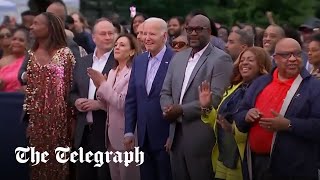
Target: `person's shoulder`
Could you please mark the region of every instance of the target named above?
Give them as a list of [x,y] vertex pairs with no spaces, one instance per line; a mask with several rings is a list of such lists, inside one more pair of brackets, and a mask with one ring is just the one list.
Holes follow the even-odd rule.
[[135,57],[136,60],[147,60],[149,55],[149,52],[144,52],[140,54]]
[[80,58],[78,59],[81,61],[85,61],[89,59],[89,60],[92,59],[93,59],[93,53],[89,53],[91,54],[87,54],[87,55]]

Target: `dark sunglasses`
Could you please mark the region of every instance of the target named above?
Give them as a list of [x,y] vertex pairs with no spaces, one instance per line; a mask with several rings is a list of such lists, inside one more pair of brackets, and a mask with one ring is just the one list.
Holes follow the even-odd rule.
[[300,51],[296,52],[291,52],[281,53],[277,53],[274,55],[279,56],[285,59],[289,59],[292,55],[293,56],[296,58],[301,58],[302,54],[302,52]]
[[0,34],[0,39],[6,38],[10,38],[12,36],[11,33],[2,33],[4,34]]
[[185,29],[188,34],[191,34],[194,30],[196,33],[200,33],[205,29],[209,29],[206,27],[201,27],[197,26],[199,27],[186,27]]
[[175,41],[171,43],[171,46],[176,49],[180,49],[186,46],[187,44],[187,43],[180,41]]

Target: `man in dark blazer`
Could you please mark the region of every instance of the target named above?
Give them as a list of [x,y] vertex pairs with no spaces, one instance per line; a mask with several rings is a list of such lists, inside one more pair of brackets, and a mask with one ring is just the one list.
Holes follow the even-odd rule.
[[[77,61],[74,69],[73,84],[70,95],[71,102],[76,108],[77,112],[77,116],[74,140],[74,147],[76,151],[81,147],[85,153],[89,151],[94,152],[100,151],[103,152],[107,151],[105,141],[107,113],[101,108],[99,101],[96,100],[96,88],[93,82],[89,77],[87,73],[88,68],[91,68],[104,74],[107,74],[113,68],[115,61],[113,56],[114,36],[114,28],[111,22],[105,19],[99,19],[96,23],[93,30],[93,39],[96,44],[96,48],[93,54],[90,54],[82,58]],[[76,174],[77,180],[85,180],[89,179],[100,180],[104,180],[111,179],[108,165],[106,163],[101,167],[94,167],[94,162],[92,163],[78,163],[76,166]]]
[[193,17],[186,28],[189,42],[190,48],[180,52],[175,55],[170,64],[163,86],[161,93],[161,104],[166,120],[172,122],[170,126],[170,135],[173,139],[172,145],[171,158],[172,171],[174,180],[205,180],[214,179],[214,174],[212,166],[211,156],[215,141],[215,136],[212,128],[202,122],[200,106],[198,98],[198,88],[202,82],[206,80],[211,83],[212,97],[212,104],[214,108],[217,108],[222,98],[223,94],[230,83],[233,67],[233,62],[230,56],[223,51],[215,47],[210,44],[210,22],[208,18],[202,15],[198,15]]
[[165,147],[169,134],[169,123],[163,119],[162,111],[160,105],[160,92],[167,70],[170,61],[173,55],[172,50],[165,46],[167,35],[167,25],[164,20],[157,18],[150,18],[144,22],[144,27],[145,45],[148,52],[143,53],[134,60],[125,103],[125,145],[128,150],[134,147],[134,137],[133,135],[137,125],[138,143],[139,147],[145,154],[145,161],[140,167],[141,180],[171,180],[171,171],[169,155]]

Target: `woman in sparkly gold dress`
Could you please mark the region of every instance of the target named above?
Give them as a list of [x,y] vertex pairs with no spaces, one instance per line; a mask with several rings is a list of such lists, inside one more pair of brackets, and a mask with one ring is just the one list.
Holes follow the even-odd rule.
[[30,175],[32,180],[64,180],[69,178],[69,170],[68,163],[62,164],[56,161],[55,150],[58,147],[71,147],[71,126],[73,119],[72,107],[68,103],[68,94],[71,84],[73,67],[75,62],[75,59],[70,49],[67,48],[66,37],[62,20],[50,13],[43,13],[35,17],[31,29],[31,33],[35,39],[34,47],[29,52],[29,59],[27,69],[27,85],[24,109],[27,113],[29,118],[29,123],[27,129],[27,134],[30,146],[41,152],[47,151],[49,154],[47,163],[41,163],[31,167]]

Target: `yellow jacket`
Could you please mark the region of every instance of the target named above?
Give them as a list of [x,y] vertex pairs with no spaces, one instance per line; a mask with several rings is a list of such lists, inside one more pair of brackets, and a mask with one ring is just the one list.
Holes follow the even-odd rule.
[[[212,109],[212,110],[207,117],[202,116],[201,118],[204,123],[208,123],[209,124],[213,127],[215,134],[216,137],[217,137],[217,127],[216,118],[218,114],[217,113],[221,105],[225,99],[235,92],[235,90],[243,83],[238,83],[240,84],[235,85],[230,89],[228,89],[225,93],[223,98],[217,110],[216,109]],[[244,156],[245,147],[246,147],[247,134],[245,133],[240,132],[237,128],[235,124],[235,122],[233,122],[232,127],[233,125],[234,133],[234,137],[239,150],[241,161],[243,160]],[[217,160],[218,162],[219,152],[218,147],[217,138],[216,139],[216,142],[212,152],[212,162],[214,171],[216,172]]]

